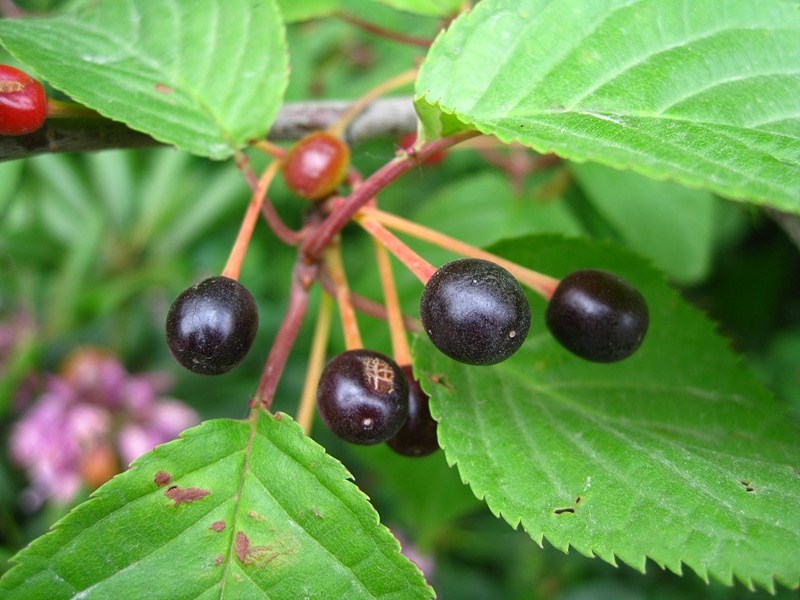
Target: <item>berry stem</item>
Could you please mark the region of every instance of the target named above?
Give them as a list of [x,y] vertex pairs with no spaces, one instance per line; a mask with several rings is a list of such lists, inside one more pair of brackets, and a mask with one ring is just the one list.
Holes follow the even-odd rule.
[[360,221],[374,221],[415,238],[468,257],[485,259],[493,262],[503,267],[510,272],[523,284],[527,286],[548,301],[558,284],[559,280],[533,270],[529,269],[434,230],[397,216],[372,207],[363,207],[356,219]]
[[276,159],[282,159],[286,154],[286,150],[280,146],[264,139],[251,143],[252,147],[262,152],[263,153]]
[[331,125],[327,129],[328,133],[342,138],[349,124],[372,102],[389,91],[399,87],[413,82],[417,76],[418,70],[414,69],[399,74],[379,84],[364,94],[350,105],[351,106]]
[[[293,230],[284,224],[271,202],[266,196],[266,190],[265,188],[261,209],[262,214],[275,235],[284,243],[291,246],[295,246],[299,244],[302,239],[302,234]],[[246,154],[238,150],[235,154],[235,161],[237,167],[243,175],[249,187],[254,195],[259,191],[259,181],[250,165],[250,161]],[[281,164],[278,164],[274,169],[279,169]],[[272,168],[271,164],[268,168]]]
[[104,117],[95,111],[79,104],[61,101],[56,99],[47,98],[46,112],[47,118],[97,118],[104,119]]
[[350,292],[342,259],[340,246],[337,241],[328,247],[325,253],[325,265],[335,285],[335,294],[338,306],[345,339],[345,345],[347,350],[359,349],[364,347],[358,326],[355,311],[350,296]]
[[234,279],[238,279],[242,263],[251,239],[254,228],[266,197],[267,191],[272,180],[279,169],[280,161],[273,161],[265,170],[258,181],[247,208],[238,234],[221,275]]
[[358,18],[345,12],[337,12],[336,16],[342,20],[347,22],[365,31],[390,40],[418,47],[427,48],[431,45],[431,41],[427,39],[412,36],[389,30],[380,26]]
[[373,239],[386,308],[394,359],[399,365],[406,365],[411,364],[411,353],[403,321],[403,317],[389,255],[385,247],[377,238]]
[[331,297],[324,292],[321,298],[307,367],[305,380],[297,416],[297,420],[306,435],[310,435],[316,398],[317,385],[325,364],[325,359],[332,318]]
[[307,238],[301,245],[301,250],[308,259],[313,262],[323,251],[333,238],[350,220],[353,216],[379,192],[405,173],[421,163],[431,155],[465,140],[478,136],[479,132],[471,131],[461,133],[434,141],[425,145],[413,154],[393,159],[375,172],[347,197],[345,201],[330,214],[317,229],[314,235]]
[[264,409],[270,410],[277,386],[305,315],[308,303],[309,288],[317,274],[318,264],[308,264],[301,259],[296,264],[293,272],[288,305],[286,312],[271,347],[254,399],[260,402]]
[[[389,320],[385,306],[351,291],[350,298],[354,308],[359,312],[383,320]],[[319,281],[328,294],[335,296],[336,287],[328,273],[322,271],[319,275]],[[416,319],[408,315],[403,315],[404,324],[407,330],[414,332],[418,332],[422,331],[421,323]]]
[[354,220],[396,257],[425,285],[436,270],[431,264],[415,252],[381,224],[378,220],[366,215],[366,210],[355,216]]

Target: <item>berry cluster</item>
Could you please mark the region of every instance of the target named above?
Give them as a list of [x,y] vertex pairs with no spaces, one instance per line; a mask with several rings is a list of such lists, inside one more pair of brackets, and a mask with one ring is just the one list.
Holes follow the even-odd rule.
[[[647,303],[631,284],[612,273],[589,269],[577,271],[558,281],[378,210],[373,200],[379,186],[362,184],[357,173],[347,182],[354,188],[344,204],[333,198],[351,169],[349,148],[334,129],[307,134],[286,152],[266,144],[262,145],[279,158],[262,175],[222,276],[212,277],[184,291],[171,306],[166,322],[167,340],[172,354],[185,368],[200,374],[221,374],[235,367],[251,349],[259,318],[254,299],[236,277],[257,216],[262,210],[276,233],[289,243],[299,244],[307,273],[295,279],[329,281],[329,292],[337,298],[347,349],[324,365],[324,342],[310,371],[320,376],[302,397],[307,406],[315,405],[324,424],[343,441],[363,445],[385,443],[393,450],[406,456],[424,456],[437,450],[437,424],[429,411],[429,399],[411,373],[411,358],[388,257],[387,248],[425,284],[418,304],[422,328],[434,346],[446,356],[469,365],[495,365],[512,357],[524,343],[531,327],[531,311],[523,284],[549,301],[544,320],[553,337],[574,355],[595,362],[615,362],[631,356],[641,344],[649,323]],[[373,236],[385,298],[385,313],[392,337],[393,357],[363,347],[335,233],[351,218]],[[310,223],[318,224],[298,232],[286,231],[265,201],[266,189],[276,172],[281,172],[288,189],[300,198],[314,201],[309,207]],[[387,230],[383,223],[466,256],[435,269]],[[271,375],[282,368],[288,350],[275,344],[268,360],[258,394],[270,401],[277,380]],[[437,148],[433,145],[406,152],[407,161],[425,162]],[[345,205],[357,206],[326,233],[324,225]]]

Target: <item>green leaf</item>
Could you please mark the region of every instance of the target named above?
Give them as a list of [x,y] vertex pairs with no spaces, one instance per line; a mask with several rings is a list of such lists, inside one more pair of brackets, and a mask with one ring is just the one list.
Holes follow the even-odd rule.
[[313,19],[329,15],[341,8],[342,0],[277,0],[285,23],[291,23]]
[[15,558],[19,563],[0,580],[0,590],[8,598],[170,598],[240,598],[346,597],[351,598],[425,598],[433,596],[417,568],[399,553],[399,544],[383,526],[362,493],[348,479],[350,474],[313,441],[287,416],[255,411],[248,421],[211,420],[185,432],[181,439],[160,447],[134,462],[132,469],[113,479]]
[[351,448],[357,460],[370,468],[369,487],[365,489],[376,503],[380,500],[393,507],[392,513],[399,524],[418,548],[426,551],[434,544],[436,537],[445,529],[452,526],[452,521],[484,508],[460,479],[456,469],[448,466],[442,452],[438,451],[428,456],[412,458],[395,453],[384,444],[375,446]]
[[711,576],[730,585],[734,576],[746,585],[774,589],[774,579],[791,588],[800,582],[797,549],[800,545],[800,437],[784,408],[760,387],[703,316],[680,299],[644,261],[607,245],[543,235],[497,244],[493,250],[514,261],[561,278],[576,268],[598,267],[619,273],[635,284],[647,299],[651,313],[650,327],[641,349],[628,360],[613,364],[595,364],[581,360],[559,347],[543,326],[544,302],[534,299],[532,332],[522,349],[508,361],[492,367],[465,366],[448,359],[420,339],[415,346],[415,372],[431,396],[431,410],[439,422],[439,442],[477,496],[515,528],[519,524],[541,545],[543,538],[564,552],[570,547],[614,564],[617,559],[643,571],[646,557],[678,574],[684,563],[705,579]]
[[284,29],[275,0],[170,0],[155,3],[144,0],[117,0],[113,2],[86,2],[81,10],[49,18],[9,19],[0,21],[0,41],[14,56],[40,74],[44,79],[79,102],[161,141],[206,157],[226,158],[250,139],[265,136],[276,115],[289,77]]
[[657,179],[671,178],[687,186],[704,188],[727,196],[800,212],[800,35],[800,13],[795,2],[768,0],[756,3],[731,0],[692,1],[628,0],[589,2],[582,0],[483,0],[469,13],[456,20],[431,48],[416,84],[417,108],[429,135],[440,135],[445,114],[452,130],[454,117],[463,123],[462,128],[476,129],[507,142],[518,141],[541,152],[553,152],[575,161],[596,161],[619,169],[628,168]]
[[620,171],[592,163],[578,164],[572,163],[569,169],[593,204],[630,248],[653,259],[656,265],[681,284],[695,283],[706,275],[711,266],[722,211],[733,206],[704,191],[692,190],[668,181],[656,181],[629,171]]

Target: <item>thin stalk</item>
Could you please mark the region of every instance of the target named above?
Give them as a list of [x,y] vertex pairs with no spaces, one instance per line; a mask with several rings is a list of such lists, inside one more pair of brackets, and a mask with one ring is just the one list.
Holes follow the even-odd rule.
[[510,272],[522,283],[547,300],[549,300],[558,284],[559,280],[533,270],[529,269],[451,237],[398,216],[370,207],[361,208],[361,220],[372,220],[380,223],[387,227],[464,256],[489,260],[503,267]]
[[381,242],[373,237],[374,245],[387,313],[394,360],[400,365],[411,365],[411,353],[396,287],[389,254]]
[[301,260],[296,263],[292,278],[288,307],[274,340],[265,364],[255,397],[266,410],[270,410],[276,389],[287,360],[295,341],[307,309],[309,282],[316,276],[317,265],[308,265]]
[[249,245],[255,225],[264,203],[269,186],[280,166],[279,161],[274,161],[267,167],[258,181],[255,190],[252,195],[235,241],[221,275],[234,279],[238,279],[242,263]]
[[337,12],[336,16],[345,21],[368,32],[387,39],[410,45],[424,48],[428,48],[431,44],[430,40],[396,32],[356,17],[344,12]]
[[426,284],[436,270],[431,264],[414,251],[382,225],[378,220],[370,217],[366,211],[362,211],[354,220],[371,235],[374,239],[378,241],[409,269],[422,283]]
[[[354,308],[359,312],[373,317],[378,319],[389,320],[385,306],[368,298],[355,293],[351,289],[350,298]],[[335,291],[336,287],[333,283],[329,274],[323,271],[319,274],[319,281],[328,294],[335,297]],[[414,332],[419,332],[423,330],[420,321],[408,315],[403,315],[404,324],[407,330]]]
[[328,247],[325,253],[325,265],[335,285],[335,293],[345,340],[345,345],[348,350],[363,348],[363,344],[358,325],[356,315],[350,296],[350,292],[342,259],[340,246],[337,242]]
[[332,306],[331,297],[324,292],[321,299],[311,346],[304,384],[297,416],[297,421],[307,436],[311,432],[318,382],[324,368],[326,353],[332,318]]

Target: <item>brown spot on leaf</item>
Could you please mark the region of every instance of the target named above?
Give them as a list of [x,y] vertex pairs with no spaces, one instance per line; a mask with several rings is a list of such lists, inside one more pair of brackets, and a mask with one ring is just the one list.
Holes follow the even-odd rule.
[[219,532],[224,530],[226,526],[225,522],[222,520],[221,520],[214,522],[210,527],[209,525],[209,529],[216,532]]
[[266,518],[262,515],[256,512],[257,511],[250,510],[247,514],[248,518],[261,522],[266,521]]
[[161,83],[156,83],[155,88],[157,92],[164,94],[170,94],[174,93],[174,89]]
[[224,557],[222,554],[218,554],[216,558],[215,559],[215,566],[220,566],[224,561]]
[[435,384],[440,385],[449,391],[453,392],[453,387],[449,383],[444,375],[427,375],[431,382]]
[[315,507],[311,507],[310,511],[315,517],[319,519],[324,520],[325,517],[321,514],[319,510],[318,511]]
[[745,491],[749,493],[754,491],[754,489],[750,483],[749,481],[744,480],[740,480],[740,482],[744,487]]
[[566,507],[562,508],[558,508],[554,510],[554,514],[558,515],[566,513],[573,514],[575,513],[575,509],[572,507]]
[[263,568],[278,557],[282,553],[274,549],[273,545],[252,545],[247,535],[240,531],[236,535],[234,547],[234,551],[239,562],[244,566],[256,566],[259,568]]
[[578,496],[577,498],[576,496],[575,503],[576,505],[580,504],[583,500],[584,499],[580,496]]
[[191,487],[189,488],[181,488],[177,486],[172,486],[165,491],[166,497],[174,501],[174,506],[176,507],[183,503],[190,503],[203,498],[210,494],[209,490]]
[[170,483],[172,479],[171,475],[164,471],[160,471],[155,474],[154,478],[154,482],[159,488]]

